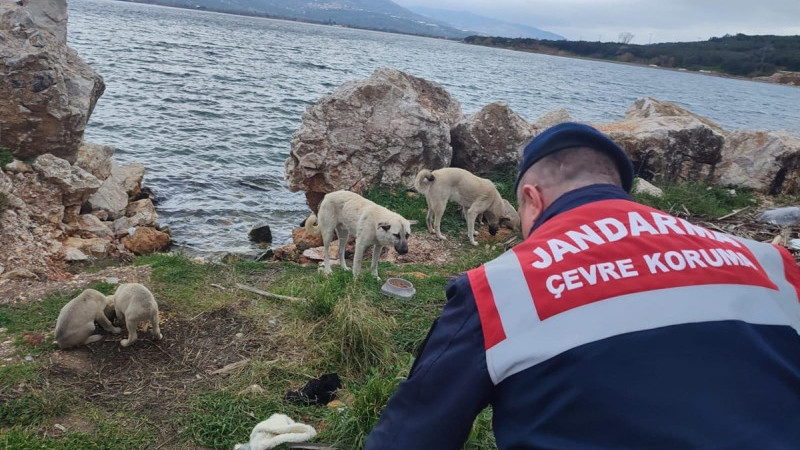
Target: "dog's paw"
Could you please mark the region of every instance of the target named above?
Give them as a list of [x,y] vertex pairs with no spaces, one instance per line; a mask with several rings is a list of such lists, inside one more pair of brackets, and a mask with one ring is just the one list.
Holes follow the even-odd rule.
[[130,343],[129,339],[123,339],[120,341],[120,345],[123,347],[126,347],[130,345]]
[[163,334],[159,332],[156,336],[155,334],[154,337],[156,340],[162,340],[163,338]]
[[114,334],[120,334],[122,330],[122,329],[118,327],[115,327],[110,331]]
[[479,244],[475,241],[470,241],[470,242],[473,246],[477,246]]

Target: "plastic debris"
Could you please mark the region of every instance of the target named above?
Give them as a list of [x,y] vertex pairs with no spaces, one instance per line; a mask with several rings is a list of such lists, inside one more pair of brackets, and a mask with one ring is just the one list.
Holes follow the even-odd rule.
[[780,226],[791,226],[800,223],[800,207],[792,206],[788,207],[783,207],[765,211],[758,215],[755,220]]

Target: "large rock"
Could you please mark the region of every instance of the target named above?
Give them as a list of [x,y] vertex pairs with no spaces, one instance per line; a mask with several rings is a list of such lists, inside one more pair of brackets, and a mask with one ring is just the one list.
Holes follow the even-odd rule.
[[561,123],[575,121],[566,109],[561,108],[548,112],[537,119],[532,125],[537,134],[546,129]]
[[46,0],[26,1],[21,5],[9,0],[0,0],[0,130],[0,146],[9,149],[19,159],[34,157],[44,153],[52,153],[71,162],[75,160],[75,154],[81,142],[86,124],[98,99],[105,89],[102,78],[95,72],[71,49],[66,46],[66,0]]
[[719,184],[748,187],[769,194],[797,193],[800,189],[800,137],[784,132],[746,131],[735,131],[728,134],[723,151],[722,159],[717,168]]
[[129,198],[134,197],[138,194],[141,189],[141,184],[144,173],[144,165],[136,163],[120,166],[112,161],[111,170],[111,174],[102,184],[98,190],[88,200],[93,211],[103,211],[107,213],[109,219],[113,220],[125,216],[125,212],[128,204]]
[[102,183],[93,175],[79,167],[75,166],[71,166],[69,162],[50,154],[43,154],[36,159],[33,166],[34,170],[47,182],[56,187],[60,192],[62,196],[62,204],[66,207],[80,205],[99,189]]
[[519,147],[533,135],[533,127],[504,103],[497,102],[488,105],[476,113],[460,121],[451,131],[451,135],[453,151],[452,166],[462,168],[479,175],[484,175],[504,170],[513,170],[520,160]]
[[112,165],[112,156],[114,152],[114,148],[110,146],[92,143],[84,141],[77,151],[75,165],[85,170],[93,175],[100,180],[105,180],[111,175]]
[[293,137],[290,154],[285,164],[285,176],[290,191],[305,190],[312,210],[316,210],[316,204],[324,193],[356,186],[365,189],[375,186],[411,186],[415,175],[422,168],[439,168],[449,166],[451,159],[450,130],[462,117],[460,104],[439,85],[393,69],[378,69],[368,79],[348,82],[339,87],[334,93],[321,99],[303,113],[302,124]]
[[127,249],[136,254],[149,254],[164,249],[170,245],[171,239],[167,234],[150,227],[137,227],[132,235],[129,235],[122,238],[121,241]]
[[637,175],[642,177],[668,183],[683,180],[710,183],[714,183],[716,166],[721,161],[725,132],[722,128],[709,120],[688,111],[672,103],[660,102],[651,98],[639,99],[628,109],[625,120],[615,123],[596,125],[599,130],[607,134],[619,144],[633,160]]

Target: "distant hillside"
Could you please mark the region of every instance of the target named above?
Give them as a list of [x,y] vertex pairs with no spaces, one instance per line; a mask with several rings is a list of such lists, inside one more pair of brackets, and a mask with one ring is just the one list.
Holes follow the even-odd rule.
[[604,42],[540,40],[534,39],[512,39],[497,37],[470,36],[464,41],[472,44],[567,56],[577,56],[654,65],[670,68],[684,68],[690,70],[702,70],[749,77],[773,75],[777,70],[800,71],[800,36],[748,35],[738,34],[712,38],[707,41],[666,43],[644,45]]
[[499,36],[511,38],[527,38],[553,40],[564,40],[562,36],[530,26],[514,23],[499,20],[474,14],[467,11],[456,11],[417,6],[412,6],[407,9],[421,15],[450,24],[456,28],[467,31],[471,34],[476,34],[484,36]]
[[350,27],[453,39],[461,39],[470,34],[452,27],[448,25],[412,12],[388,0],[332,0],[328,1],[312,0],[131,0],[137,2],[204,10],[305,21],[317,23],[342,25]]

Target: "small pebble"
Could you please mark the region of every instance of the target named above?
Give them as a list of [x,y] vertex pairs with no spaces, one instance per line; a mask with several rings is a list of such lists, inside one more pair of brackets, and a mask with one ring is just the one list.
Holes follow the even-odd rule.
[[29,355],[26,355],[24,359],[29,362],[34,360],[33,356]]
[[239,338],[243,337],[243,333],[239,332],[241,333],[237,333],[236,332],[235,337]]
[[54,423],[54,428],[58,429],[59,430],[62,432],[66,432],[67,430],[68,429],[64,426],[60,424],[56,423],[55,425]]

